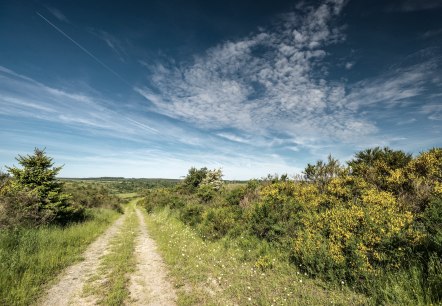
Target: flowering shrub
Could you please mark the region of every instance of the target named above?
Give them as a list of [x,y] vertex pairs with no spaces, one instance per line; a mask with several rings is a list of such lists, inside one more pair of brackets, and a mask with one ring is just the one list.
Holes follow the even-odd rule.
[[[420,293],[424,301],[441,301],[442,283],[442,230],[442,149],[436,147],[413,158],[410,154],[385,148],[376,148],[358,152],[346,168],[330,157],[327,162],[319,162],[306,168],[303,179],[289,180],[287,176],[270,176],[262,181],[252,180],[247,184],[228,189],[222,187],[221,170],[194,169],[193,174],[201,174],[198,185],[179,209],[181,220],[197,229],[202,237],[208,239],[219,239],[223,237],[247,237],[246,241],[259,241],[280,250],[296,264],[310,274],[334,281],[338,284],[346,283],[364,290],[375,290],[382,296],[377,303],[382,304],[392,296],[383,291],[380,280],[377,289],[366,289],[378,280],[385,278],[382,284],[390,284],[397,289],[395,278],[387,279],[388,274],[404,278],[404,274],[413,279],[404,288],[412,288],[421,283]],[[264,252],[256,261],[255,267],[264,270],[273,268]],[[410,293],[408,301],[416,301],[416,296]],[[247,245],[243,239],[239,245]]]
[[216,191],[220,190],[223,184],[222,177],[223,175],[221,169],[216,169],[212,170],[207,170],[205,176],[202,180],[199,187],[207,186]]

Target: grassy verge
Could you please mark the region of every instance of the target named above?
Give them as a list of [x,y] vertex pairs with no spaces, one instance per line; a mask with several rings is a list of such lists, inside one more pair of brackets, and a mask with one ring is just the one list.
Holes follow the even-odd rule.
[[138,195],[138,193],[134,192],[130,192],[132,193],[119,193],[118,196],[123,199],[133,199],[137,197]]
[[64,268],[79,260],[88,245],[98,236],[120,215],[115,212],[107,209],[95,209],[90,211],[91,218],[87,221],[65,227],[51,226],[35,229],[4,230],[0,231],[0,305],[29,305],[40,294],[45,283],[52,279]]
[[[245,237],[241,237],[235,240],[226,240],[226,238],[213,242],[203,241],[194,230],[188,227],[174,217],[170,210],[166,209],[147,215],[146,220],[149,231],[158,244],[159,250],[169,267],[177,290],[179,305],[186,305],[202,304],[207,305],[332,305],[362,305],[367,303],[366,297],[355,294],[344,285],[337,288],[331,288],[321,281],[314,280],[301,273],[292,265],[272,251],[264,244],[258,244]],[[246,244],[250,244],[250,250],[244,251]]]
[[131,201],[127,207],[125,212],[127,216],[121,229],[117,236],[111,240],[109,253],[102,258],[97,274],[91,277],[88,281],[84,290],[85,295],[94,295],[99,297],[98,303],[104,305],[122,305],[129,295],[127,285],[129,278],[129,273],[134,271],[135,263],[134,253],[135,241],[139,224],[134,210],[134,206],[137,199]]

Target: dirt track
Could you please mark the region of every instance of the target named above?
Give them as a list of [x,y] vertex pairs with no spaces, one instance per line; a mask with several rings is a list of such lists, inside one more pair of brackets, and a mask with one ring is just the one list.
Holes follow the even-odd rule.
[[[139,227],[134,254],[136,261],[136,271],[129,276],[129,282],[128,289],[130,293],[130,299],[124,303],[128,305],[176,305],[176,296],[172,286],[167,280],[167,272],[161,257],[157,252],[155,243],[149,236],[146,229],[143,213],[136,207],[136,213],[139,220]],[[59,275],[55,283],[37,303],[39,305],[95,305],[98,298],[93,296],[85,296],[83,293],[83,288],[86,282],[91,276],[95,275],[100,264],[101,258],[109,252],[110,241],[118,234],[127,216],[123,215],[98,238],[89,246],[83,255],[84,260],[69,267]]]
[[156,250],[155,242],[150,238],[147,232],[144,217],[141,211],[137,207],[136,212],[139,220],[140,228],[140,233],[137,238],[135,251],[134,255],[137,263],[136,270],[131,276],[129,285],[130,297],[129,305],[175,305],[176,295],[171,284],[167,280],[167,274],[165,266],[161,257]]

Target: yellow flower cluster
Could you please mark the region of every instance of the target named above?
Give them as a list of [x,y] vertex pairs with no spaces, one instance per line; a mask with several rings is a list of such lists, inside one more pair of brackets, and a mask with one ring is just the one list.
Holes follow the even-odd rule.
[[[402,233],[417,238],[413,233],[406,232],[413,221],[413,216],[411,212],[402,209],[394,195],[388,192],[378,190],[359,178],[346,175],[331,180],[325,190],[325,194],[319,194],[313,184],[295,184],[296,188],[295,194],[301,196],[302,200],[308,202],[305,206],[309,209],[303,217],[303,233],[296,236],[293,243],[294,253],[304,257],[306,252],[315,253],[321,252],[336,266],[349,266],[363,273],[374,273],[374,266],[384,262],[388,257],[382,246],[383,241],[387,241]],[[353,253],[350,260],[348,256],[349,252]]]

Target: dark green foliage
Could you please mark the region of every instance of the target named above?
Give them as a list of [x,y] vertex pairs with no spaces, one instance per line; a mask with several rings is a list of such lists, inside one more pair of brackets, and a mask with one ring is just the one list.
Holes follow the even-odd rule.
[[26,226],[32,226],[49,223],[52,219],[53,215],[51,211],[39,210],[40,202],[35,193],[17,190],[9,190],[4,192],[0,198],[0,227],[14,227],[19,225]]
[[227,192],[225,198],[228,205],[233,205],[231,206],[239,205],[241,201],[244,197],[246,193],[246,188],[242,186],[238,187],[236,187]]
[[6,185],[9,180],[9,178],[10,178],[8,174],[1,171],[0,172],[0,192],[5,185]]
[[212,200],[216,193],[211,186],[207,185],[203,185],[205,186],[200,186],[198,189],[197,194],[199,198],[203,203],[207,203]]
[[340,164],[338,160],[329,155],[327,162],[319,161],[314,165],[308,164],[304,171],[304,178],[308,181],[318,184],[321,189],[329,182],[332,178],[337,176],[343,172],[343,169]]
[[404,152],[400,150],[393,150],[387,147],[382,148],[376,147],[372,149],[367,149],[359,152],[355,154],[355,158],[348,162],[349,166],[352,167],[352,172],[357,175],[364,175],[366,167],[376,167],[379,162],[384,162],[390,169],[394,169],[403,168],[411,161],[412,155]]
[[75,203],[80,206],[87,208],[108,208],[116,211],[123,214],[122,204],[125,202],[121,198],[112,193],[112,191],[105,185],[94,183],[93,181],[89,181],[86,183],[71,181],[67,181],[64,186],[64,191],[70,194],[72,197],[71,201]]
[[434,298],[438,301],[442,301],[442,198],[438,198],[430,202],[423,215],[422,221],[425,227],[427,233],[426,248],[423,253],[424,260],[423,265],[426,272],[426,277],[428,292],[429,296]]
[[183,207],[180,211],[179,216],[180,220],[187,224],[191,226],[195,226],[200,223],[201,223],[202,218],[202,214],[204,210],[203,206],[198,204],[187,204],[187,205]]
[[240,219],[241,215],[241,211],[236,207],[214,207],[206,210],[202,216],[198,229],[202,237],[209,239],[218,239],[223,237],[229,233],[237,224]]
[[205,167],[200,169],[195,169],[197,168],[194,167],[190,168],[188,173],[181,185],[182,189],[183,189],[188,192],[195,192],[202,182],[206,176],[208,171],[209,170]]
[[[12,219],[23,215],[23,220],[26,224],[32,220],[34,224],[57,223],[65,223],[81,219],[83,216],[84,210],[82,206],[72,203],[70,195],[63,192],[63,183],[55,178],[62,167],[53,167],[52,158],[47,157],[44,151],[36,148],[33,155],[20,156],[16,159],[23,168],[11,167],[7,167],[8,171],[12,177],[7,186],[2,188],[2,193],[6,200],[3,205],[6,213],[10,214]],[[14,220],[15,223],[21,220]]]
[[251,229],[253,234],[262,239],[267,239],[265,240],[271,241],[278,237],[283,236],[285,229],[283,228],[278,220],[279,219],[276,211],[274,211],[269,203],[257,203],[253,208],[249,222]]
[[139,203],[146,208],[147,212],[152,212],[156,208],[162,208],[167,206],[175,209],[184,206],[184,203],[181,197],[167,188],[160,188],[156,189],[151,189],[146,191],[144,199]]
[[348,164],[351,169],[351,173],[355,176],[364,178],[366,181],[375,185],[382,190],[388,190],[388,185],[386,179],[391,170],[405,168],[412,159],[412,155],[399,150],[393,150],[387,147],[382,148],[378,147],[361,151],[355,154],[355,158],[348,162]]
[[436,198],[430,203],[424,212],[422,220],[424,226],[428,234],[429,238],[427,242],[427,247],[430,252],[434,252],[442,257],[442,198]]
[[428,294],[429,298],[438,301],[442,301],[442,258],[440,253],[432,253],[429,257],[427,264],[427,275],[426,282],[427,282],[426,286],[428,289]]
[[109,182],[108,184],[111,189],[118,193],[139,192],[147,189],[160,188],[173,187],[180,181],[175,179],[147,179],[143,178],[137,179],[132,178],[128,179],[122,178],[120,179],[115,179]]

